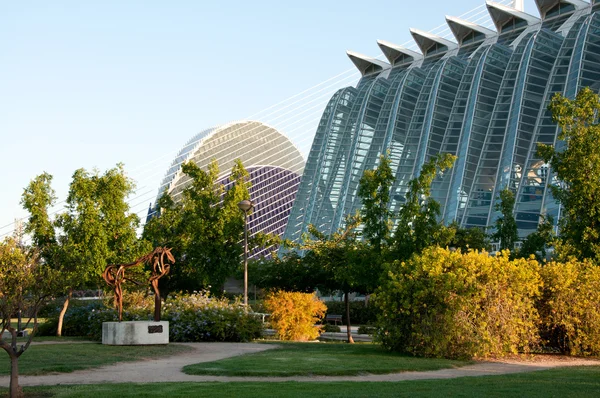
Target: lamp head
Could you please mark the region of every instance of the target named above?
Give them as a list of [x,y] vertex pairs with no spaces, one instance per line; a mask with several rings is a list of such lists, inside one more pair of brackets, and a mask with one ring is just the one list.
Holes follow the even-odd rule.
[[253,208],[254,206],[253,202],[249,200],[243,200],[238,203],[238,205],[239,209],[245,212],[247,212]]

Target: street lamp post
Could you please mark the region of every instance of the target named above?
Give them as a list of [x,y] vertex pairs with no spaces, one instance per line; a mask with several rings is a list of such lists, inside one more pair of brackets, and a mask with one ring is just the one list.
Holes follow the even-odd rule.
[[243,200],[238,203],[238,208],[244,212],[244,305],[247,309],[248,301],[248,241],[247,237],[248,233],[248,225],[247,218],[248,212],[252,209],[254,205],[252,201],[248,200]]

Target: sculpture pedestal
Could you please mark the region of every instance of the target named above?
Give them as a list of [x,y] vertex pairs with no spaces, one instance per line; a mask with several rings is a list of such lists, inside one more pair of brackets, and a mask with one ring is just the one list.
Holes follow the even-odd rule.
[[152,321],[124,321],[122,322],[103,322],[102,327],[102,344],[111,345],[163,345],[169,343],[169,322],[165,321],[156,322]]

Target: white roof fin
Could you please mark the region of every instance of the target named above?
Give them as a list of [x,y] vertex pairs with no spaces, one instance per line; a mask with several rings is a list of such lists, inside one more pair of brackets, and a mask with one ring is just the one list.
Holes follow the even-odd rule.
[[493,22],[496,27],[497,31],[501,34],[504,27],[512,20],[525,21],[528,26],[540,22],[540,19],[529,14],[501,4],[487,0],[486,3],[487,8]]
[[406,64],[422,59],[423,55],[417,52],[413,51],[401,46],[382,40],[377,40],[377,43],[381,50],[392,66]]
[[435,50],[439,50],[435,52],[440,52],[440,47],[446,51],[451,50],[457,48],[457,43],[448,40],[436,35],[423,31],[417,29],[411,28],[410,32],[413,38],[419,47],[424,56],[427,56]]
[[561,3],[564,4],[570,4],[574,6],[575,10],[579,10],[588,6],[590,4],[581,0],[535,0],[535,2],[542,19],[545,19],[548,12],[549,11]]
[[459,18],[450,16],[446,16],[446,21],[450,29],[460,45],[462,45],[464,40],[473,34],[482,36],[481,40],[476,41],[480,41],[486,38],[494,36],[496,32],[479,25],[464,20]]
[[391,65],[383,61],[351,51],[347,51],[347,55],[361,73],[363,77],[364,76],[380,72],[391,67]]

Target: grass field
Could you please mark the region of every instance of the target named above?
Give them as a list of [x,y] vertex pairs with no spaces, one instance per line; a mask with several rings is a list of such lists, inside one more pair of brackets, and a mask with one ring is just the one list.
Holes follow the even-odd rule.
[[445,380],[390,382],[347,382],[325,383],[318,382],[254,383],[249,382],[237,383],[173,383],[139,384],[113,384],[24,388],[27,397],[54,397],[58,398],[77,397],[163,397],[167,396],[171,398],[199,396],[208,397],[264,397],[268,396],[287,397],[325,396],[330,397],[503,397],[600,397],[600,366],[557,369],[521,374],[497,376],[473,377]]
[[281,376],[304,375],[353,375],[365,373],[380,374],[407,371],[422,371],[463,366],[471,362],[440,359],[428,359],[405,356],[387,351],[374,344],[318,343],[278,343],[281,348],[226,359],[218,361],[197,364],[184,367],[184,373],[199,375],[248,376]]
[[[96,343],[84,343],[75,341],[71,344],[32,345],[19,359],[19,375],[38,375],[53,372],[70,372],[126,361],[133,361],[148,358],[155,358],[173,355],[190,349],[179,345],[155,346],[109,346]],[[10,371],[10,362],[7,354],[3,350],[0,354],[0,375],[8,375]],[[57,338],[48,338],[52,341]]]

